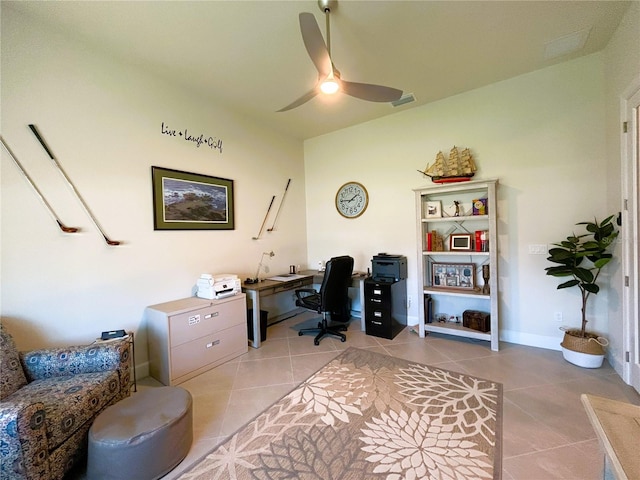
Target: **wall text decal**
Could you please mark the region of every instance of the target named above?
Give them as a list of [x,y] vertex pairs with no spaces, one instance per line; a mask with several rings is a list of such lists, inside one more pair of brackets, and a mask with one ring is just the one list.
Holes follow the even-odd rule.
[[186,141],[192,142],[198,149],[201,145],[205,145],[213,150],[217,150],[221,155],[223,147],[223,140],[212,136],[207,137],[203,134],[197,135],[191,134],[185,127],[184,131],[173,129],[163,122],[162,121],[161,130],[161,134],[173,137],[180,138]]

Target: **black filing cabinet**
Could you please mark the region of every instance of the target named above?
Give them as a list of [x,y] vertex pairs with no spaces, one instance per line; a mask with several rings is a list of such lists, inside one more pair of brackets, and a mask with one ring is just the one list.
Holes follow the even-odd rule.
[[406,280],[384,280],[369,278],[364,281],[365,303],[365,324],[366,334],[383,338],[392,339],[407,325]]

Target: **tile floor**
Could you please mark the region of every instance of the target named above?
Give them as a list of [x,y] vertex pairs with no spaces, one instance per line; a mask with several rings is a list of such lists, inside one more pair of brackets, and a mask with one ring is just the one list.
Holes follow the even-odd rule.
[[[186,459],[163,479],[168,480],[176,478],[196,460],[349,346],[370,349],[381,353],[489,379],[502,383],[504,388],[503,429],[503,480],[541,480],[560,479],[591,480],[602,479],[603,456],[579,397],[581,393],[588,393],[640,405],[640,395],[632,388],[626,385],[607,363],[601,369],[585,369],[574,366],[563,360],[561,352],[503,343],[499,352],[491,352],[488,343],[435,334],[420,339],[417,334],[406,328],[393,340],[368,336],[360,330],[360,320],[353,320],[347,333],[347,342],[325,337],[318,346],[314,346],[312,336],[298,336],[297,329],[316,325],[310,313],[303,313],[268,328],[267,339],[260,349],[249,348],[248,353],[182,384],[192,394],[194,402],[194,442]],[[139,388],[150,388],[160,385],[151,378],[139,380]]]

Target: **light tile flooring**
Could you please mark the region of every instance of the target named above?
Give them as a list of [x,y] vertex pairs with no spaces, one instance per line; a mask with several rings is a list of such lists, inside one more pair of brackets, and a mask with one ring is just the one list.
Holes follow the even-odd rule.
[[[186,459],[163,479],[168,480],[176,478],[196,460],[349,346],[370,349],[377,352],[501,382],[504,388],[503,453],[503,480],[541,480],[560,479],[593,480],[602,479],[603,456],[580,399],[580,393],[588,393],[640,405],[640,395],[632,388],[626,385],[607,363],[601,369],[585,369],[574,366],[563,360],[561,352],[501,343],[499,352],[491,352],[488,343],[434,334],[422,339],[407,327],[393,340],[368,336],[360,330],[360,320],[353,320],[347,333],[347,342],[326,337],[315,347],[312,336],[298,336],[297,330],[317,324],[309,313],[303,313],[268,328],[267,339],[259,349],[249,348],[248,353],[182,384],[192,394],[194,402],[194,442]],[[139,388],[150,388],[160,385],[151,378],[139,380]]]

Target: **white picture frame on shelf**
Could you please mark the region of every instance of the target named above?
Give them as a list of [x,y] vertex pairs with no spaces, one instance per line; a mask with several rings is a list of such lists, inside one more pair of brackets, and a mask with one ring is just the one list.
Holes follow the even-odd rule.
[[473,251],[473,235],[468,233],[452,233],[449,238],[449,251],[461,251],[465,252]]
[[441,201],[427,201],[425,207],[425,218],[442,218],[442,210]]

